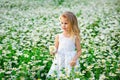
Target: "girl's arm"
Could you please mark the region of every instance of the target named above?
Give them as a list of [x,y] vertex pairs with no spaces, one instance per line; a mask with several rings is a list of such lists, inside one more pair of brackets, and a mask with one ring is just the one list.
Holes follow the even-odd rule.
[[56,35],[55,39],[54,44],[56,48],[56,52],[57,52],[59,44],[59,35]]
[[55,37],[54,46],[50,46],[49,48],[50,52],[51,55],[55,55],[55,54],[57,51],[59,43],[58,41],[59,39],[58,35]]
[[77,36],[75,40],[75,44],[76,46],[77,52],[73,60],[75,60],[75,61],[80,57],[82,50],[81,52],[80,40]]
[[75,41],[76,49],[77,47],[77,52],[73,58],[70,63],[71,66],[75,66],[76,64],[77,59],[80,57],[82,51],[81,50],[80,41],[78,37],[76,37]]

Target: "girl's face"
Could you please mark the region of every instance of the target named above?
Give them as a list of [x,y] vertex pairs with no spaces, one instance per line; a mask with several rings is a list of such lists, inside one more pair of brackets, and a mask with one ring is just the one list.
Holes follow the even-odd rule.
[[68,18],[61,17],[60,21],[61,23],[61,27],[63,31],[68,32],[70,31],[70,26],[71,28],[70,22],[66,19]]

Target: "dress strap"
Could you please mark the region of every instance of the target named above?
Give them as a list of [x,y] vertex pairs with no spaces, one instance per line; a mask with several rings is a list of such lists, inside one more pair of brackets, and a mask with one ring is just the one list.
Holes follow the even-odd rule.
[[76,36],[73,37],[73,42],[75,43]]
[[59,38],[59,40],[60,42],[62,38],[62,34],[58,34]]

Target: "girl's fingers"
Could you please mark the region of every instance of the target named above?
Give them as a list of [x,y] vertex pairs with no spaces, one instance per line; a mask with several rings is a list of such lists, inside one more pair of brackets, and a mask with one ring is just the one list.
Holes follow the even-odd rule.
[[70,64],[72,67],[76,65],[76,62],[75,61],[71,61]]

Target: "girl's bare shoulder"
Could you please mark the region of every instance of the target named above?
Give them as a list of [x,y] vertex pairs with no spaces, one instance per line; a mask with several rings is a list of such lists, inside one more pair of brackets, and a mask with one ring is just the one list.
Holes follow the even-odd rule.
[[58,41],[60,34],[56,34],[55,36],[55,40],[56,38]]
[[80,37],[79,36],[75,36],[75,40],[76,42],[80,42]]

